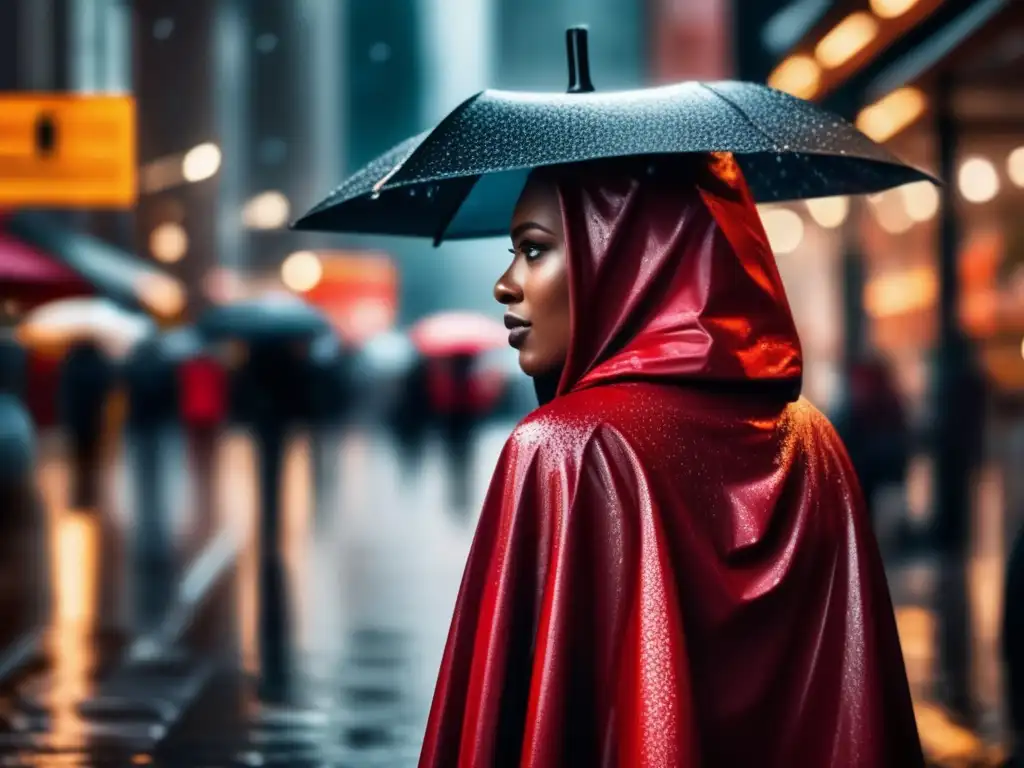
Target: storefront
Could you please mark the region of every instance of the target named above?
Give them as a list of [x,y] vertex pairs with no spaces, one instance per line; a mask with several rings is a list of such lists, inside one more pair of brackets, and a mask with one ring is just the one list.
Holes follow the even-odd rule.
[[[1024,6],[1006,1],[850,0],[815,4],[817,11],[804,20],[807,32],[784,53],[766,79],[769,83],[847,114],[860,128],[909,162],[946,177],[952,205],[952,221],[943,217],[942,193],[926,184],[912,185],[858,202],[821,201],[782,208],[801,218],[774,212],[768,220],[798,315],[803,315],[812,365],[833,369],[842,359],[842,326],[856,321],[848,315],[861,311],[867,347],[884,353],[896,366],[907,400],[922,408],[927,394],[930,351],[940,344],[943,240],[952,237],[956,268],[956,311],[962,327],[974,345],[998,399],[1024,396],[1024,220],[1024,96],[1018,84],[1024,81]],[[841,302],[842,289],[825,283],[850,277],[834,265],[847,248],[861,255],[863,283],[860,306],[840,316],[840,328],[834,327],[832,312],[814,309],[820,291]],[[830,400],[836,391],[811,387],[821,399]],[[803,295],[808,279],[815,281],[814,298]]]
[[[828,409],[842,398],[847,362],[879,355],[891,367],[915,426],[920,454],[905,489],[906,510],[930,520],[935,554],[945,563],[966,562],[971,616],[950,621],[973,625],[973,653],[951,644],[950,624],[935,639],[944,677],[936,691],[958,713],[970,698],[985,713],[999,709],[998,618],[1006,532],[1015,532],[1024,520],[1024,489],[1019,470],[1024,463],[1024,89],[1024,4],[1010,0],[805,0],[782,7],[760,30],[762,46],[775,57],[761,72],[739,72],[842,113],[901,158],[946,180],[943,188],[919,183],[861,200],[829,200],[772,207],[763,213],[805,342],[808,372],[806,395]],[[976,374],[977,388],[960,386]],[[975,429],[980,436],[977,451],[971,446]]]

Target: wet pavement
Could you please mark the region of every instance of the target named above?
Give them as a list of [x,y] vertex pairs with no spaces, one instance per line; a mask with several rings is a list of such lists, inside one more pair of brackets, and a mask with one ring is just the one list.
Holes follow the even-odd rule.
[[[471,481],[472,512],[451,510],[443,450],[430,445],[416,474],[404,477],[394,447],[386,436],[369,430],[293,440],[287,455],[280,556],[259,557],[254,450],[245,434],[228,435],[220,442],[213,503],[193,498],[182,439],[173,433],[163,436],[160,463],[170,480],[157,493],[139,494],[133,483],[138,454],[129,443],[111,457],[106,496],[97,510],[73,510],[66,507],[68,474],[59,438],[44,438],[39,473],[47,522],[24,562],[2,563],[4,585],[34,569],[48,572],[54,601],[17,632],[5,614],[0,663],[0,766],[414,766],[479,500],[511,423],[488,427],[476,440]],[[996,641],[1001,583],[1002,516],[998,472],[979,484],[976,546],[965,572],[972,641],[971,683],[980,714],[966,729],[935,702],[940,673],[933,647],[941,568],[926,555],[890,557],[890,578],[923,740],[936,765],[995,765],[1003,729]]]

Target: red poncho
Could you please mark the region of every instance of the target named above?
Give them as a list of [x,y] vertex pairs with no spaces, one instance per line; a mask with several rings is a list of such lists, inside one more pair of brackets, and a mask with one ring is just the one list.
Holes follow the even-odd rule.
[[801,377],[801,350],[781,280],[749,192],[730,155],[701,162],[692,185],[585,170],[559,185],[569,259],[573,328],[571,348],[556,397],[518,425],[501,454],[468,558],[437,683],[420,761],[421,768],[469,766],[711,768],[917,768],[923,762],[885,574],[849,458],[827,419],[797,393]]

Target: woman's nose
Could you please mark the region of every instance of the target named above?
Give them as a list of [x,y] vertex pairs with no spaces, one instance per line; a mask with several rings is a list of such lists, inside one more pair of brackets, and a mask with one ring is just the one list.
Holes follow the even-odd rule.
[[521,287],[512,278],[509,270],[499,278],[494,287],[494,295],[497,301],[504,305],[511,305],[521,302],[523,298],[523,293]]

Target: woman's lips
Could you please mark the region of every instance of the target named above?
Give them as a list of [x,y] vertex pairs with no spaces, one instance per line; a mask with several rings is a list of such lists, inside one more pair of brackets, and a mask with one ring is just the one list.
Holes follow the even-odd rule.
[[508,338],[510,346],[517,349],[523,345],[530,330],[530,326],[519,326],[510,330]]
[[511,312],[507,312],[504,316],[504,325],[510,331],[508,339],[510,346],[517,349],[523,345],[530,329],[530,323],[525,319]]

